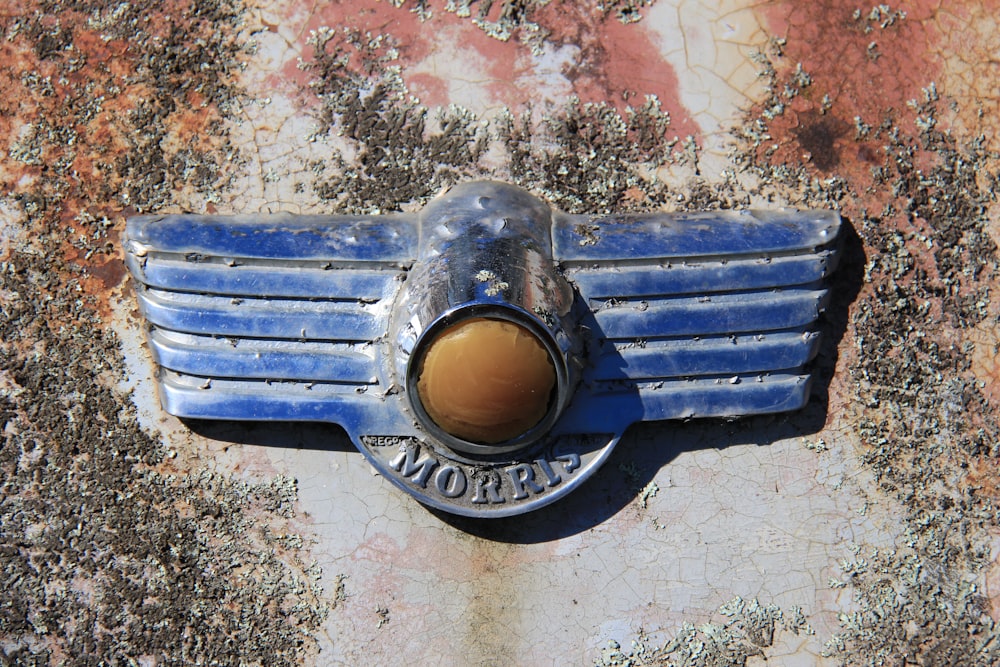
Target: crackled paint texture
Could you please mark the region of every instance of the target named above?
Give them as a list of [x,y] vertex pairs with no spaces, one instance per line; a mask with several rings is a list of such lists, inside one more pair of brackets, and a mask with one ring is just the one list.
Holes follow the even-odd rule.
[[[0,581],[0,662],[22,664],[195,664],[686,664],[993,664],[1000,607],[997,458],[1000,445],[1000,307],[996,302],[1000,232],[997,3],[703,2],[440,1],[117,3],[35,0],[0,9],[0,150],[0,327]],[[631,430],[601,472],[567,500],[523,518],[478,523],[430,513],[375,474],[336,426],[182,423],[162,413],[117,241],[127,216],[136,212],[340,212],[414,210],[447,184],[475,176],[508,179],[571,211],[813,206],[841,209],[849,228],[810,406],[798,414],[737,421],[652,424]]]

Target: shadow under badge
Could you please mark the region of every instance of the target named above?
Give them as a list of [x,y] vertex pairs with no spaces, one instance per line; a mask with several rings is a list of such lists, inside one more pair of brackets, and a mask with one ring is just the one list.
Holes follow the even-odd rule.
[[836,265],[840,216],[832,211],[768,211],[586,215],[563,214],[519,188],[496,182],[472,182],[453,187],[418,213],[375,216],[236,216],[156,215],[129,219],[124,246],[156,363],[162,407],[175,416],[198,419],[336,422],[381,474],[428,506],[470,517],[505,517],[544,506],[573,490],[604,462],[628,426],[639,421],[751,415],[800,409],[810,396],[810,376],[805,367],[819,349],[815,324],[827,301],[826,280]]

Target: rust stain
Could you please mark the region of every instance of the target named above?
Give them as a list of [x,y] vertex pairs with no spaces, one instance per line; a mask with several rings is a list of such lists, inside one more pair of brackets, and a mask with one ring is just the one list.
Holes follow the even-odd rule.
[[[48,225],[41,237],[51,254],[55,242],[58,255],[53,265],[67,281],[76,281],[85,294],[100,295],[121,284],[126,271],[117,247],[126,216],[136,209],[120,199],[132,180],[146,180],[155,187],[155,173],[131,173],[128,160],[144,158],[129,118],[145,100],[158,107],[166,102],[142,72],[144,55],[133,45],[100,29],[91,13],[63,8],[56,16],[41,17],[36,24],[27,23],[0,44],[0,83],[6,93],[0,101],[0,145],[12,156],[0,168],[0,186],[29,209],[30,216]],[[178,88],[172,109],[159,109],[158,116],[168,118],[161,147],[171,154],[205,152],[219,149],[219,110],[196,86],[186,89],[184,81],[174,81]],[[186,3],[170,2],[143,18],[142,23],[156,38],[177,40],[174,22],[163,17],[187,15]],[[185,34],[192,42],[215,28],[196,21]],[[106,322],[111,320],[107,299],[96,299],[93,305]],[[179,185],[163,181],[162,187]],[[163,165],[165,179],[170,165]]]
[[971,356],[971,372],[981,383],[983,393],[996,410],[1000,411],[1000,313],[995,312],[993,316],[984,320],[968,334],[968,339],[974,346]]
[[[850,125],[843,120],[834,116],[821,114],[809,109],[799,114],[798,125],[790,130],[802,149],[802,158],[824,172],[841,165],[841,152],[845,149],[844,145],[850,138]],[[865,162],[872,162],[878,159],[871,148],[864,146],[859,149],[857,157]]]
[[626,24],[586,3],[552,3],[542,9],[540,21],[551,31],[550,41],[558,45],[572,44],[580,48],[580,56],[567,74],[573,84],[573,93],[585,102],[606,102],[621,110],[628,106],[639,106],[647,95],[656,95],[671,118],[670,133],[680,137],[700,137],[700,128],[680,101],[679,84],[676,73],[642,23]]
[[841,154],[854,139],[856,120],[875,126],[890,117],[906,133],[913,134],[915,129],[906,111],[910,101],[921,97],[922,89],[941,75],[942,65],[935,51],[942,38],[929,27],[936,10],[936,2],[918,2],[906,7],[907,17],[882,28],[880,22],[868,21],[866,14],[856,15],[857,3],[840,0],[827,0],[815,3],[774,3],[761,11],[769,33],[784,39],[783,58],[786,68],[797,64],[812,77],[812,83],[801,94],[788,102],[784,113],[771,121],[770,130],[778,146],[772,160],[795,164],[810,163],[819,170],[828,172],[836,167],[866,173],[871,159],[877,159],[874,147],[854,148],[851,154]]
[[[329,3],[320,6],[304,20],[289,9],[281,20],[294,24],[291,30],[302,37],[294,49],[308,61],[314,60],[312,47],[306,44],[313,32],[325,27],[337,32],[326,49],[343,48],[346,55],[345,75],[368,76],[380,73],[366,72],[361,58],[352,57],[356,48],[344,45],[348,36],[336,27],[350,25],[354,35],[386,35],[390,39],[376,47],[383,54],[389,47],[396,49],[404,85],[427,106],[448,105],[448,86],[454,79],[453,73],[443,72],[439,75],[415,67],[433,55],[451,63],[457,54],[466,53],[486,70],[468,73],[489,95],[484,104],[518,109],[547,100],[540,98],[535,79],[539,63],[518,32],[505,42],[490,36],[470,19],[460,17],[431,2],[432,16],[423,21],[407,6],[397,8],[386,2],[370,0],[353,3]],[[642,23],[624,24],[606,12],[585,3],[553,2],[532,13],[530,18],[550,34],[545,41],[554,47],[575,46],[579,54],[561,73],[569,82],[569,92],[584,102],[605,102],[619,109],[641,105],[647,95],[655,95],[671,116],[671,135],[699,137],[701,131],[686,108],[680,102],[678,77]],[[289,59],[272,78],[275,86],[290,82],[305,88],[315,75],[300,68],[297,58]]]
[[780,2],[769,5],[763,13],[770,34],[787,39],[786,60],[792,63],[801,63],[804,70],[815,76],[817,85],[811,90],[814,98],[829,94],[835,106],[851,108],[865,117],[878,116],[887,109],[904,110],[908,101],[919,96],[920,89],[940,74],[942,66],[935,50],[942,37],[932,28],[941,2],[929,0],[905,3],[906,18],[881,27],[882,20],[868,21],[865,13],[871,8],[866,6],[856,15],[859,5],[849,0],[822,0],[810,3]]
[[[411,529],[402,542],[382,534],[372,535],[355,550],[352,558],[366,562],[372,576],[353,603],[360,612],[369,610],[382,601],[389,600],[406,585],[408,569],[426,570],[432,579],[441,583],[440,598],[426,610],[396,598],[390,605],[390,613],[399,620],[398,627],[405,622],[407,634],[421,633],[430,635],[441,630],[425,625],[443,616],[457,619],[457,625],[446,632],[453,642],[461,648],[466,664],[493,664],[518,661],[518,643],[511,639],[525,635],[526,608],[540,592],[531,573],[534,565],[551,563],[556,556],[554,544],[526,546],[472,536],[448,526],[430,528]],[[444,542],[452,544],[448,550],[441,551]]]
[[[775,158],[792,163],[810,162],[823,172],[841,165],[863,169],[878,159],[869,147],[854,148],[850,155],[840,155],[855,133],[855,119],[874,127],[889,119],[907,134],[917,134],[912,115],[906,112],[913,101],[922,99],[923,89],[933,83],[941,94],[956,102],[952,115],[941,115],[941,128],[961,128],[966,135],[983,135],[994,149],[1000,145],[1000,117],[995,112],[1000,93],[1000,23],[1000,3],[992,0],[961,4],[922,0],[900,6],[906,14],[884,26],[885,19],[870,19],[867,5],[859,11],[857,3],[841,0],[829,0],[813,3],[774,3],[761,11],[770,33],[786,39],[783,56],[787,64],[799,63],[813,78],[815,83],[790,103],[785,115],[774,119],[770,129],[780,143]],[[822,111],[824,96],[830,111]]]

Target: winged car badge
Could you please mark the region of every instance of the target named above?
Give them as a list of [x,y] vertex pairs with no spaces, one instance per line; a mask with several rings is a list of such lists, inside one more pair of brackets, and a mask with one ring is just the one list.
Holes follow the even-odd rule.
[[426,505],[475,518],[513,515],[543,506],[572,491],[602,464],[627,427],[638,421],[772,413],[798,409],[808,401],[810,378],[805,366],[817,352],[819,334],[813,328],[828,296],[824,282],[835,266],[840,218],[833,211],[666,213],[593,216],[562,214],[520,188],[495,181],[457,185],[415,214],[368,216],[141,216],[128,220],[125,247],[158,373],[162,405],[170,414],[197,419],[318,421],[340,424],[367,459],[387,478]]

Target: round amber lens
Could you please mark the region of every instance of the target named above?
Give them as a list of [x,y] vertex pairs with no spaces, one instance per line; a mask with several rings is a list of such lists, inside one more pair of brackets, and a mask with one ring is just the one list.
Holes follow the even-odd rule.
[[540,422],[547,413],[556,377],[555,369],[547,351],[536,336],[523,327],[505,320],[474,318],[459,323],[447,329],[432,342],[424,357],[417,384],[420,401],[429,417],[445,432],[467,441],[492,444],[516,438]]

